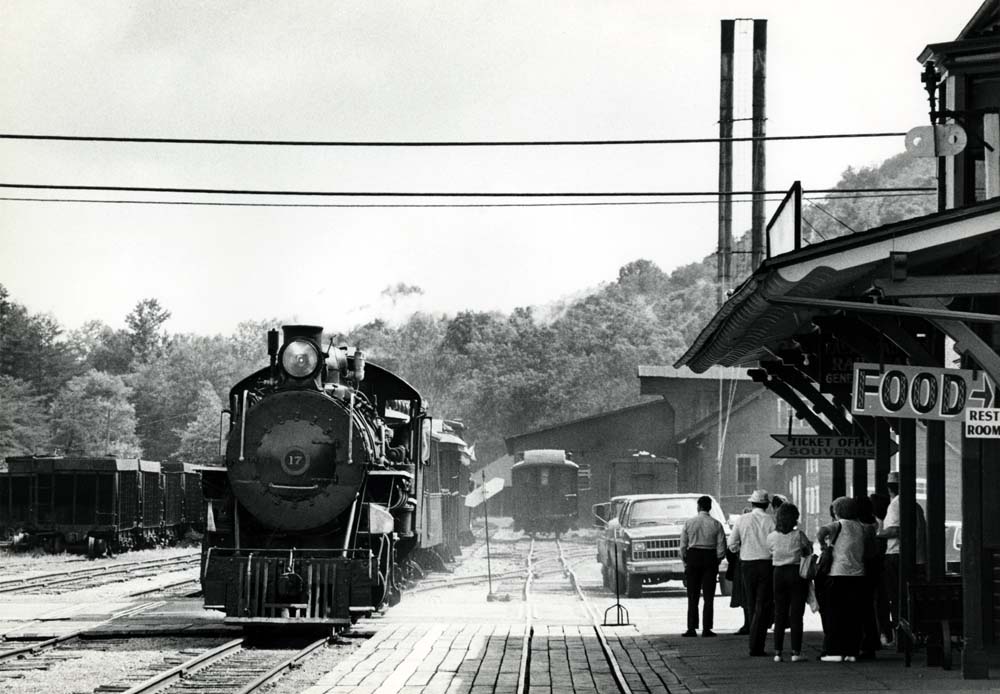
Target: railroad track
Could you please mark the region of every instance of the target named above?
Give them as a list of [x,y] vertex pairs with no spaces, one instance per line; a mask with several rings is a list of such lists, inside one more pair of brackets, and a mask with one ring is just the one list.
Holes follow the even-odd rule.
[[565,582],[554,581],[550,578],[554,574],[561,574],[577,597],[589,619],[619,692],[623,694],[631,694],[631,690],[627,683],[615,656],[603,633],[600,619],[581,588],[571,564],[591,557],[594,551],[585,547],[580,547],[572,552],[572,556],[568,556],[563,545],[558,539],[554,541],[556,552],[555,557],[550,554],[536,559],[536,541],[532,539],[526,562],[526,576],[523,588],[523,597],[525,604],[525,623],[517,694],[528,694],[530,687],[532,640],[534,632],[533,621],[532,598],[535,593],[552,592],[565,589]]
[[0,579],[0,593],[58,593],[92,587],[106,583],[128,580],[190,569],[201,561],[199,552],[169,558],[101,565],[67,571],[54,572],[22,578]]
[[[9,668],[7,663],[35,656],[40,656],[56,660],[60,659],[48,653],[61,644],[78,637],[87,632],[121,618],[136,614],[164,604],[163,602],[150,602],[134,606],[113,614],[110,618],[96,625],[92,624],[80,629],[74,630],[58,636],[38,641],[17,642],[6,639],[9,634],[5,634],[0,644],[0,670]],[[31,667],[39,666],[36,664]]]
[[292,651],[280,649],[247,648],[243,639],[236,639],[197,654],[160,672],[152,673],[136,673],[141,679],[125,684],[103,685],[95,690],[95,694],[141,694],[195,692],[199,694],[248,694],[257,691],[323,648],[333,640],[329,636],[312,642],[304,648]]

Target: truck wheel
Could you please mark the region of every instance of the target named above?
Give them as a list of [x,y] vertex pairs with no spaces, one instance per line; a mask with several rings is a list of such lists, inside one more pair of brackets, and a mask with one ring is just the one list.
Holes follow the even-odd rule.
[[719,576],[719,581],[720,591],[722,596],[731,596],[733,588],[732,582],[723,576]]
[[629,598],[642,598],[642,580],[640,576],[635,576],[626,574],[626,596]]

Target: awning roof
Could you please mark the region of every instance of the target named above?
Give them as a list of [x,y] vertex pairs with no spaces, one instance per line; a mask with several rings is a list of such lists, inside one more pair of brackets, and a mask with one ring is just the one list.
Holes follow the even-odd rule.
[[908,252],[908,271],[912,276],[981,271],[988,260],[1000,258],[1000,200],[992,200],[981,204],[933,214],[875,228],[865,232],[826,241],[768,259],[743,283],[713,317],[675,366],[688,366],[698,373],[716,364],[727,366],[750,363],[765,358],[777,344],[810,327],[811,319],[825,310],[821,308],[780,305],[772,302],[787,297],[813,299],[859,299],[872,285],[875,278],[885,276],[890,252]]

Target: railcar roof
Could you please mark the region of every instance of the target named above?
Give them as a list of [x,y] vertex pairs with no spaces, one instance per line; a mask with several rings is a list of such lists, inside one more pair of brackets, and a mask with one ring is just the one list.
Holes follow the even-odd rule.
[[7,457],[8,466],[11,473],[20,473],[37,471],[50,472],[69,472],[73,471],[82,472],[90,471],[99,472],[128,471],[161,472],[161,466],[160,462],[131,458],[97,457],[31,456]]
[[562,449],[533,449],[524,451],[524,458],[513,465],[512,469],[522,469],[527,467],[542,466],[546,467],[561,466],[570,467],[574,469],[579,469],[578,465],[572,461],[567,459],[566,451]]

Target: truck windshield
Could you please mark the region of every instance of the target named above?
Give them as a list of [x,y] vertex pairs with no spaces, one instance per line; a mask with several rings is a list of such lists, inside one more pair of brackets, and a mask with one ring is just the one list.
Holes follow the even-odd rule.
[[697,514],[697,502],[695,498],[681,498],[677,499],[654,499],[638,501],[633,505],[630,516],[630,526],[665,524],[681,522]]

